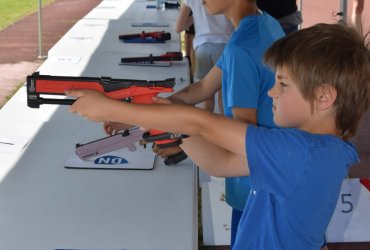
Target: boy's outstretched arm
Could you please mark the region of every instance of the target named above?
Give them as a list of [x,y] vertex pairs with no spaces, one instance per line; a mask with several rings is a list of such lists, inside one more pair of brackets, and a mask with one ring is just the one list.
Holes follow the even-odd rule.
[[[222,159],[227,160],[225,157],[229,154],[236,155],[243,158],[246,162],[245,139],[247,124],[218,115],[210,113],[204,110],[184,105],[177,105],[155,104],[151,105],[139,104],[130,104],[108,98],[100,92],[91,90],[71,90],[66,92],[67,95],[78,98],[74,104],[70,108],[71,112],[77,113],[93,121],[101,122],[109,120],[110,121],[134,124],[144,127],[165,131],[190,135],[199,135],[209,142],[214,145],[213,151],[218,147],[219,155],[213,154],[215,158],[222,154]],[[246,172],[239,175],[248,175],[247,169]],[[230,176],[235,176],[235,173],[231,173]]]
[[213,176],[220,177],[233,177],[244,176],[249,175],[249,169],[247,164],[246,157],[241,155],[235,154],[206,140],[201,136],[194,135],[186,139],[183,139],[183,143],[179,146],[188,154],[188,156],[192,159],[194,163],[205,171],[209,174]]

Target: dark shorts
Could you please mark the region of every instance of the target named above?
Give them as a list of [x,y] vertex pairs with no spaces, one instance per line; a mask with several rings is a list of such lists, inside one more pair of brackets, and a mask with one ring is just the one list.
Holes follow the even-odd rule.
[[194,25],[191,25],[187,30],[186,28],[185,33],[190,35],[194,35],[195,34],[195,30]]

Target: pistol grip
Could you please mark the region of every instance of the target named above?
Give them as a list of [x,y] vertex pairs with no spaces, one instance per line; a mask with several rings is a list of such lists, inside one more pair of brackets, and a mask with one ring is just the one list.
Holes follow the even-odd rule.
[[174,165],[186,159],[187,158],[187,154],[183,151],[182,151],[180,152],[179,152],[175,154],[168,156],[164,161],[165,165]]

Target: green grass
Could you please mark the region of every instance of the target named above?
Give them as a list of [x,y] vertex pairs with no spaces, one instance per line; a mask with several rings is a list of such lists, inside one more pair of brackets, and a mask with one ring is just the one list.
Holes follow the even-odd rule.
[[[3,29],[9,25],[14,23],[27,15],[37,11],[38,7],[38,1],[36,0],[0,0],[0,30]],[[50,3],[54,1],[55,0],[42,0],[42,4],[43,6]]]
[[13,95],[23,86],[24,82],[20,82],[22,83],[19,83],[16,87],[11,93],[6,96],[2,103],[0,101],[0,110],[6,103],[7,102],[8,102]]

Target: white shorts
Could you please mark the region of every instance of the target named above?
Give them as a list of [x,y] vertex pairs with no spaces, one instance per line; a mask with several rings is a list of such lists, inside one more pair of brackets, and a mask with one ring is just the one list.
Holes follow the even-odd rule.
[[204,43],[200,45],[195,49],[195,66],[194,81],[197,81],[202,79],[212,68],[216,63],[218,59],[222,54],[225,46],[227,44],[221,43]]

